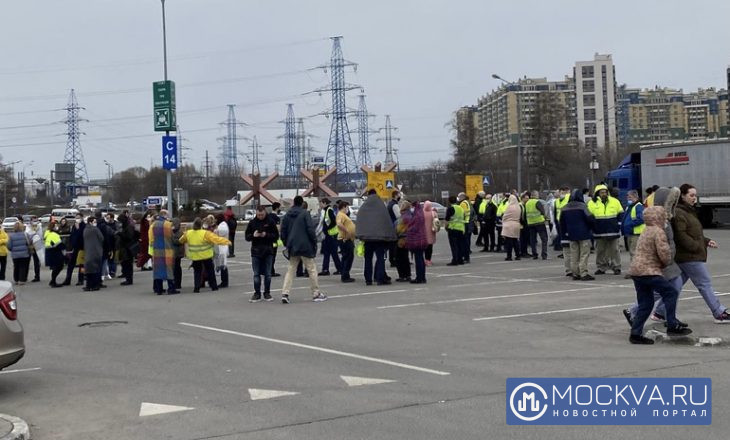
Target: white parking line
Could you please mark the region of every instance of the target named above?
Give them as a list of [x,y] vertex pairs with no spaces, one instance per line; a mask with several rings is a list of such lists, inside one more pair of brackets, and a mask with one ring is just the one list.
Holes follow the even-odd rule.
[[180,322],[179,325],[217,332],[245,337],[262,341],[275,343],[336,355],[377,363],[383,364],[406,369],[443,376],[451,374],[448,372],[430,369],[383,359],[360,355],[352,353],[316,346],[255,335],[229,330],[188,323]]
[[510,298],[544,295],[556,293],[566,293],[580,291],[599,289],[599,287],[588,287],[586,288],[572,289],[549,291],[515,294],[482,297],[470,298],[464,298],[449,300],[445,300],[425,302],[390,305],[377,307],[377,309],[382,309],[401,308],[426,305],[430,305],[447,304],[464,302],[479,301]]
[[34,368],[19,369],[13,370],[8,370],[0,371],[0,374],[7,374],[24,372],[37,371],[42,369],[40,367],[36,367]]
[[[521,314],[507,315],[488,317],[474,318],[473,321],[482,321],[491,320],[512,318],[530,316],[542,315],[580,311],[617,307],[623,307],[632,305],[634,303],[625,303],[623,304],[616,304],[596,306],[579,308],[547,311],[536,312]],[[698,295],[698,296],[679,298],[679,301],[684,301],[697,299],[701,299],[703,297]],[[716,293],[716,296],[725,296],[730,295],[730,292],[726,292],[722,293]]]

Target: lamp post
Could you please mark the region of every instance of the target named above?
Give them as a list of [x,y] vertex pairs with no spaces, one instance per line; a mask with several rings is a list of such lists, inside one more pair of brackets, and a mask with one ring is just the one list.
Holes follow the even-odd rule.
[[[161,0],[162,12],[163,47],[164,80],[167,81],[168,79],[167,53],[166,32],[165,0]],[[167,169],[166,174],[167,202],[168,215],[172,217],[174,214],[173,208],[172,181],[172,171]],[[166,136],[170,136],[170,130],[166,131]]]
[[[517,172],[517,186],[518,194],[522,194],[522,170],[523,154],[521,142],[518,137],[518,142],[516,147],[517,151],[517,166],[516,164]],[[492,74],[492,78],[499,80],[503,82],[508,85],[513,85],[514,83],[506,80],[502,78],[496,74]]]
[[107,186],[108,186],[113,175],[113,168],[111,164],[106,160],[104,160],[104,164],[107,166],[108,170]]

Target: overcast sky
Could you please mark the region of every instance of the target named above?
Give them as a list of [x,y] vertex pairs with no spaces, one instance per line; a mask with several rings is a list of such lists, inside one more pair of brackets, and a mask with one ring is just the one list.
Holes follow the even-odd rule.
[[[726,87],[725,70],[730,60],[730,42],[726,20],[730,13],[728,0],[695,2],[681,1],[459,1],[403,0],[355,2],[338,0],[167,0],[169,76],[176,82],[178,116],[188,160],[200,167],[207,149],[217,163],[227,104],[236,104],[237,118],[249,125],[239,130],[240,136],[259,138],[264,165],[283,160],[280,149],[287,103],[293,103],[297,117],[307,117],[304,128],[316,136],[312,145],[324,155],[331,121],[318,115],[331,106],[331,95],[304,94],[328,83],[329,77],[323,71],[307,70],[329,62],[332,35],[342,35],[344,57],[359,64],[357,72],[347,71],[346,81],[364,87],[369,111],[375,114],[370,128],[382,128],[387,113],[398,130],[401,165],[408,168],[440,159],[448,161],[450,132],[444,127],[455,108],[472,103],[498,85],[490,76],[495,72],[508,79],[526,76],[560,79],[571,73],[575,61],[592,59],[595,52],[613,54],[618,82],[635,87],[667,86],[691,90],[701,87]],[[160,164],[160,138],[153,132],[151,82],[163,79],[160,0],[27,0],[3,2],[0,18],[0,150],[4,162],[23,160],[16,170],[33,160],[25,173],[47,176],[54,163],[63,161],[66,140],[63,110],[71,88],[76,90],[84,119],[82,147],[91,179],[106,177],[105,158],[118,171],[137,165]],[[382,144],[371,135],[374,159],[383,159]],[[348,105],[356,109],[358,90],[348,94]],[[248,151],[248,141],[238,141],[238,151]]]

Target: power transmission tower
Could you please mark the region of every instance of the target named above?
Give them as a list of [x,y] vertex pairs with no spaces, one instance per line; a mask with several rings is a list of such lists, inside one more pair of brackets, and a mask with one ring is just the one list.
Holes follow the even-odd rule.
[[238,160],[237,140],[242,138],[237,137],[237,127],[246,125],[237,121],[235,114],[235,105],[228,105],[228,118],[226,122],[221,124],[226,126],[227,135],[219,139],[223,143],[221,147],[221,157],[220,172],[225,176],[237,176],[240,171]]
[[79,111],[84,108],[78,106],[74,89],[71,89],[67,107],[65,109],[67,112],[67,119],[64,121],[67,125],[67,143],[64,156],[64,162],[74,164],[75,170],[75,175],[76,183],[81,183],[88,182],[88,175],[83,153],[80,142],[81,135],[85,134],[79,130],[79,122],[84,120],[79,118]]
[[260,148],[255,135],[250,146],[251,152],[250,159],[252,167],[252,174],[260,173],[260,162],[259,160]]
[[354,131],[358,133],[358,159],[360,165],[367,165],[371,164],[369,137],[370,133],[377,133],[378,131],[369,129],[369,118],[375,116],[368,113],[367,107],[365,101],[365,95],[361,94],[359,97],[359,106],[357,111],[355,114],[357,118],[358,128]]
[[331,112],[332,122],[326,157],[326,164],[330,167],[336,167],[337,171],[335,190],[340,186],[344,187],[349,184],[350,173],[358,173],[358,168],[347,122],[346,91],[362,88],[359,86],[345,83],[345,68],[351,66],[358,68],[355,63],[344,60],[341,47],[342,36],[330,37],[333,41],[333,47],[330,62],[321,68],[330,70],[331,82],[328,87],[317,89],[316,92],[332,91],[332,107]]
[[384,137],[376,139],[379,141],[384,140],[385,142],[385,159],[384,164],[388,165],[396,163],[394,160],[394,154],[396,151],[393,147],[393,141],[400,141],[401,138],[393,137],[393,131],[397,131],[399,129],[391,125],[390,115],[386,115],[386,119],[385,126],[378,131],[384,132]]
[[301,165],[300,159],[301,157],[295,129],[295,118],[293,108],[293,104],[287,104],[287,114],[284,122],[285,126],[284,137],[284,153],[285,159],[284,174],[285,176],[294,177],[298,176]]

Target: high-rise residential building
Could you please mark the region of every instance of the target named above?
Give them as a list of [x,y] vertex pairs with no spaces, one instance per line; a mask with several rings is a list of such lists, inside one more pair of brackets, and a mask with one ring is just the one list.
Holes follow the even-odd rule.
[[[549,81],[545,78],[523,78],[514,83],[502,86],[478,100],[478,144],[488,151],[495,151],[520,144],[527,148],[540,146],[535,133],[540,123],[552,124],[558,140],[567,143],[574,143],[576,139],[575,94],[572,80],[567,76],[563,81]],[[550,121],[544,121],[547,114],[555,118]],[[541,111],[543,111],[543,119],[539,120]]]
[[465,106],[457,110],[455,119],[456,123],[456,140],[459,145],[470,147],[475,147],[478,143],[478,112],[476,106]]
[[616,107],[617,103],[616,92],[615,69],[610,55],[595,54],[594,59],[590,61],[579,61],[575,63],[574,72],[578,138],[587,148],[602,151],[607,148],[611,151],[615,151],[617,143],[616,120]]
[[642,145],[666,141],[711,138],[728,135],[728,94],[726,90],[717,91],[713,88],[703,89],[690,93],[685,93],[681,90],[656,87],[638,92],[629,103],[629,140],[632,145]]

